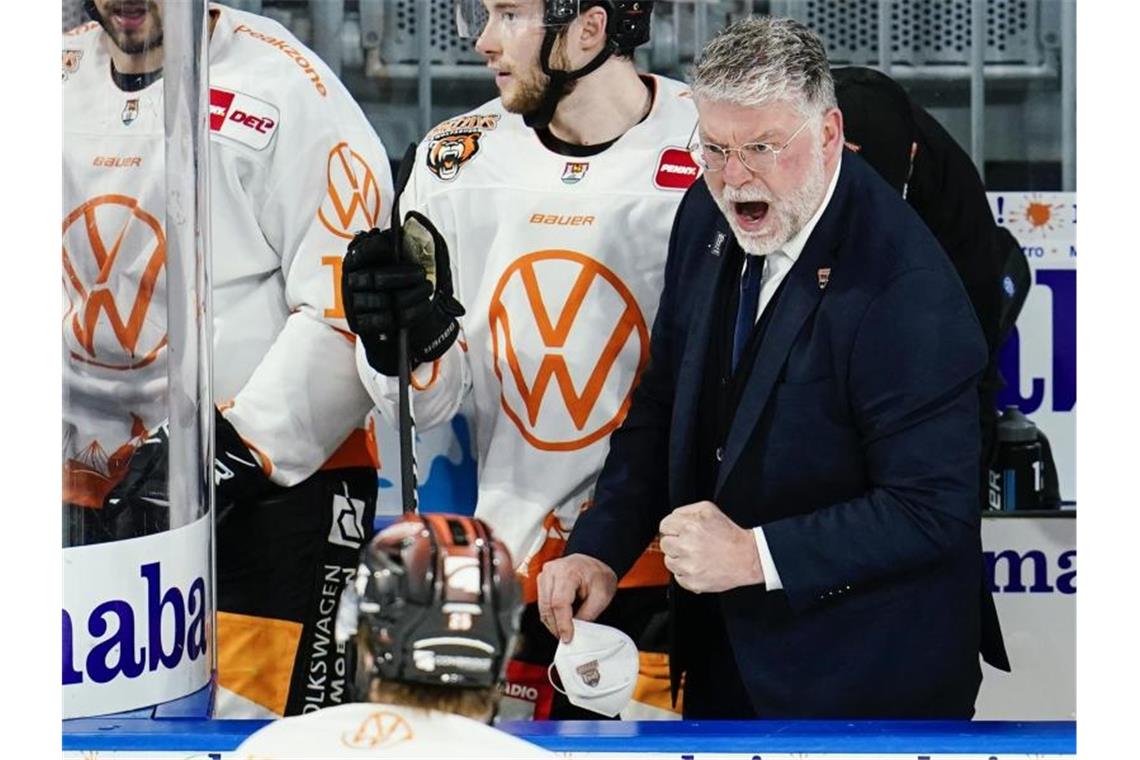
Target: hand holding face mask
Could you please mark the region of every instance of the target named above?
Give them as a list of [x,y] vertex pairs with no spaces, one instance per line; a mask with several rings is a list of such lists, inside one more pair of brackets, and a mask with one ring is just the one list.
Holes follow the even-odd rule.
[[559,642],[551,668],[557,669],[562,685],[557,684],[548,668],[548,675],[554,688],[565,695],[573,705],[613,718],[627,706],[633,694],[639,671],[639,655],[635,644],[630,637],[620,630],[607,626],[575,619],[573,639],[570,644]]

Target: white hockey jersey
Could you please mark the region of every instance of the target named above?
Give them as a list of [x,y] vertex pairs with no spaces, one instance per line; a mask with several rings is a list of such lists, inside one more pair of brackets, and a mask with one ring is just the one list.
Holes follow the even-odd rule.
[[[215,399],[238,431],[260,455],[272,480],[286,486],[299,482],[323,466],[376,465],[374,440],[363,428],[371,403],[357,375],[340,296],[340,264],[353,231],[386,224],[393,192],[386,152],[359,107],[332,73],[277,22],[223,6],[210,7],[216,23],[209,42],[210,132],[209,154]],[[108,41],[98,24],[88,23],[63,37],[64,143],[63,276],[64,424],[64,500],[98,506],[131,454],[139,436],[167,417],[164,393],[167,366],[163,87],[161,79],[136,92],[121,91],[112,80]]]
[[234,757],[244,760],[269,760],[379,757],[398,758],[550,758],[555,754],[479,722],[452,714],[376,703],[355,703],[325,708],[306,715],[278,720],[265,726],[250,736],[235,750]]
[[[466,309],[460,340],[437,362],[417,368],[413,379],[415,423],[426,428],[452,418],[468,391],[473,395],[478,474],[477,514],[506,542],[523,577],[527,601],[534,600],[537,571],[543,562],[559,555],[579,513],[591,503],[595,482],[608,451],[608,436],[624,420],[635,384],[649,356],[649,334],[658,304],[673,215],[685,190],[699,173],[685,148],[697,116],[685,84],[651,76],[656,95],[649,115],[601,153],[579,159],[550,151],[518,115],[505,112],[499,99],[438,125],[420,143],[412,179],[401,200],[401,210],[418,209],[437,226],[448,243],[457,297]],[[397,417],[397,381],[372,371],[360,349],[356,361],[382,415],[394,424]],[[668,580],[658,551],[644,557],[625,579],[625,585],[658,585]]]

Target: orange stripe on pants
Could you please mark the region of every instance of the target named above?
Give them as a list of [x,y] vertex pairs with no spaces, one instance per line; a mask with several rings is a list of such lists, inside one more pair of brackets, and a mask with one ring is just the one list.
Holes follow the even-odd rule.
[[676,718],[680,720],[683,707],[683,691],[679,691],[676,706],[672,704],[669,664],[669,654],[661,652],[651,652],[639,651],[639,675],[631,701],[651,706],[658,709],[676,714]]
[[302,625],[296,622],[243,615],[218,611],[217,617],[218,661],[218,684],[280,715],[284,714],[294,665],[302,633]]

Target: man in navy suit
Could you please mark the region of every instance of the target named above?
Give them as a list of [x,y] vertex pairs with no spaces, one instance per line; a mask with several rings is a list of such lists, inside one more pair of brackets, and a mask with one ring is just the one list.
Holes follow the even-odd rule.
[[958,275],[919,216],[857,155],[844,151],[843,123],[822,43],[810,30],[791,20],[764,17],[731,24],[706,47],[692,83],[700,121],[692,150],[705,172],[684,199],[675,218],[661,303],[652,334],[650,360],[623,425],[614,435],[591,509],[578,521],[563,558],[547,565],[539,579],[539,610],[546,625],[566,642],[573,637],[572,615],[590,621],[606,607],[620,578],[656,533],[672,574],[674,694],[684,673],[684,716],[693,718],[970,718],[981,679],[978,651],[1005,665],[996,620],[981,618],[982,570],[977,493],[979,445],[977,383],[987,359],[984,337]]

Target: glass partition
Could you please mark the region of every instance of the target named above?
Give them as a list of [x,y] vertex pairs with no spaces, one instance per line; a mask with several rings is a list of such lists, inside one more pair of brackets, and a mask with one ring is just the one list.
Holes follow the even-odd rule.
[[[213,632],[211,548],[212,407],[210,388],[210,308],[207,267],[205,3],[200,0],[148,4],[146,12],[107,11],[107,3],[94,3],[96,18],[65,32],[63,58],[64,95],[62,264],[63,304],[63,663],[64,718],[145,709],[201,691],[210,682]],[[103,24],[116,45],[100,45],[99,25]]]

